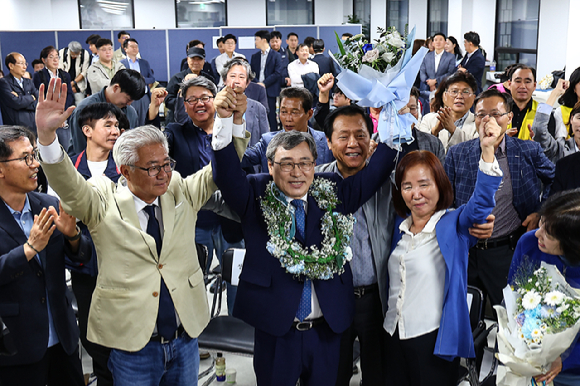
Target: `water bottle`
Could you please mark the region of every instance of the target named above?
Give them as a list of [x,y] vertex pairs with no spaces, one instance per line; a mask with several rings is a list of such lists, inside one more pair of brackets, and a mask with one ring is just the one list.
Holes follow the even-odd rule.
[[226,378],[225,374],[226,368],[225,358],[224,358],[222,353],[218,351],[217,355],[215,368],[216,370],[216,381],[219,382],[225,382]]
[[493,59],[490,64],[490,70],[491,72],[495,72],[496,70],[496,63]]

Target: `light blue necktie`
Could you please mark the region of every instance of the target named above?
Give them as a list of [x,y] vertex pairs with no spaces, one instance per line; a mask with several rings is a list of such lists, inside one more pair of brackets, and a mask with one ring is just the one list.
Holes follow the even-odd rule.
[[[311,312],[311,280],[306,277],[303,290],[296,316],[297,319],[302,322]],[[291,202],[296,209],[295,211],[296,233],[296,239],[305,245],[305,218],[304,201],[296,199]]]

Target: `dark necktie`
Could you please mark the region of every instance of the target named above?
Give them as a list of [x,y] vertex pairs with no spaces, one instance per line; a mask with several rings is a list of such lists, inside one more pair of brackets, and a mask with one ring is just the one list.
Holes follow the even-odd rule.
[[[166,339],[172,339],[177,328],[174,304],[164,281],[162,277],[161,284],[159,302],[159,307],[157,321],[157,327],[159,335]],[[162,247],[162,239],[161,237],[159,223],[155,215],[155,205],[147,205],[144,209],[147,214],[148,214],[147,233],[155,239],[157,251],[159,257]]]
[[[304,201],[296,199],[291,202],[295,209],[296,239],[302,243],[305,247],[305,218]],[[311,312],[311,279],[305,278],[303,290],[296,316],[297,319],[302,322]]]

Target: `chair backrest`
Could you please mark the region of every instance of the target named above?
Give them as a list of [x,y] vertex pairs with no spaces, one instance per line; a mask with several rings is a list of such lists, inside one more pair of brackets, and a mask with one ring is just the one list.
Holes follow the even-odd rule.
[[479,288],[472,286],[468,285],[467,290],[467,300],[469,308],[470,318],[470,323],[472,331],[474,331],[478,325],[479,321],[483,320],[483,300],[484,302],[483,292]]
[[196,243],[196,249],[199,263],[200,267],[202,270],[202,272],[206,272],[206,268],[208,263],[208,250],[206,246],[202,244]]
[[223,253],[222,258],[222,277],[226,282],[231,284],[237,286],[239,275],[241,272],[245,255],[245,249],[236,249],[230,248]]

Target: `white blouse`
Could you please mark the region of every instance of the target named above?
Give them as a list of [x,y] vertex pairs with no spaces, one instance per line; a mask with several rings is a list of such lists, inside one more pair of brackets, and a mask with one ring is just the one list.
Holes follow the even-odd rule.
[[441,209],[433,215],[422,230],[415,235],[409,230],[412,224],[412,215],[401,223],[399,230],[404,233],[390,257],[388,264],[389,286],[388,309],[384,323],[384,328],[391,336],[399,326],[399,338],[403,340],[420,336],[438,329],[443,308],[445,276],[446,265],[438,244],[435,226],[446,211]]

